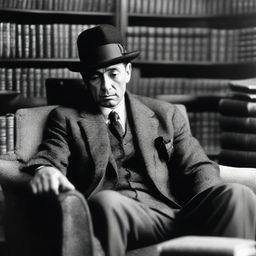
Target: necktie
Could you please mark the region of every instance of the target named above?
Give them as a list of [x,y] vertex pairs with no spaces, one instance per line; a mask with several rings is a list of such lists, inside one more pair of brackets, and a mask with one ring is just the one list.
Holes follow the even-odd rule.
[[109,121],[110,119],[109,128],[110,130],[115,137],[120,141],[122,140],[124,135],[124,131],[119,121],[120,118],[118,114],[114,111],[112,111],[109,115]]

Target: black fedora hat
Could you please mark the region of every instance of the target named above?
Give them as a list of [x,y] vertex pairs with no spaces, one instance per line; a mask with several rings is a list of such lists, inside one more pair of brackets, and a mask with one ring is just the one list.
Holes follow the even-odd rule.
[[118,29],[111,25],[107,24],[103,24],[86,30],[80,33],[77,40],[78,54],[81,61],[69,67],[70,71],[80,72],[88,70],[93,70],[116,64],[124,62],[128,62],[135,58],[139,55],[139,51],[127,52],[126,51],[124,46],[122,37]]

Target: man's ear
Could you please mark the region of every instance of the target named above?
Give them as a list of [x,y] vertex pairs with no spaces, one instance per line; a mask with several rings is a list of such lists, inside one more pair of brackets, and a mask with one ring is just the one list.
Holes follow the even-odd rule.
[[128,83],[129,82],[131,78],[132,68],[132,64],[130,63],[129,62],[126,66],[126,74],[127,72],[126,83]]

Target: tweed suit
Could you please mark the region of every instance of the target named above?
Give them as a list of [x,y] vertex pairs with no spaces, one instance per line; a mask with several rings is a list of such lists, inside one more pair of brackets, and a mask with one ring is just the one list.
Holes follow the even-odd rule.
[[[190,134],[186,126],[184,118],[177,108],[173,105],[155,100],[126,93],[126,101],[131,110],[134,132],[138,146],[145,164],[146,171],[156,186],[163,195],[177,204],[181,204],[201,191],[220,182],[219,170],[217,165],[209,160],[196,140]],[[79,191],[80,191],[87,197],[98,191],[99,186],[104,176],[107,166],[111,166],[114,171],[117,167],[112,155],[108,134],[107,127],[101,114],[96,107],[92,108],[92,101],[89,107],[85,106],[81,109],[75,109],[59,107],[52,111],[50,115],[45,133],[45,140],[40,146],[37,154],[27,163],[26,170],[33,170],[34,167],[40,165],[47,165],[54,166],[66,175]],[[187,185],[185,184],[190,184],[185,190],[179,188]],[[159,139],[161,145],[157,146],[155,142]],[[165,144],[168,140],[168,148],[165,149]],[[164,156],[165,152],[168,159]],[[163,151],[159,149],[163,147]]]
[[256,227],[256,201],[254,193],[241,185],[228,185],[221,182],[218,165],[209,160],[198,142],[190,133],[183,117],[175,105],[144,97],[136,96],[126,92],[125,99],[127,112],[130,116],[129,120],[137,150],[142,159],[147,177],[161,196],[170,203],[171,210],[167,212],[168,216],[163,212],[148,207],[115,191],[102,190],[107,171],[112,180],[113,185],[118,183],[118,175],[117,164],[112,152],[108,128],[102,115],[90,96],[84,99],[85,104],[77,108],[58,107],[50,113],[45,132],[43,143],[39,146],[38,153],[28,162],[23,170],[32,173],[41,165],[54,166],[67,176],[77,189],[87,198],[92,213],[96,237],[100,239],[106,255],[117,256],[125,255],[126,249],[149,245],[177,236],[189,234],[230,236],[254,239]]

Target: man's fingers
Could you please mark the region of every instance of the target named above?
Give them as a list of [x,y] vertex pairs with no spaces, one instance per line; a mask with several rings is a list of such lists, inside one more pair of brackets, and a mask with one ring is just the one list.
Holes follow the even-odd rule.
[[45,167],[40,169],[31,181],[30,184],[32,191],[33,194],[37,194],[53,192],[56,195],[58,195],[60,191],[67,191],[75,189],[74,187],[63,174],[56,169],[54,169],[50,167]]
[[42,193],[43,189],[43,187],[41,183],[41,180],[39,178],[35,178],[31,180],[30,185],[32,189],[32,193],[35,194],[37,194]]
[[62,191],[66,191],[73,190],[75,189],[74,185],[68,181],[68,180],[65,176],[61,176],[60,179],[60,186]]
[[50,190],[56,195],[60,194],[59,193],[59,188],[60,184],[58,179],[53,177],[53,178],[50,179]]
[[42,187],[42,192],[47,192],[51,189],[50,186],[51,185],[50,182],[49,177],[45,176],[41,176],[40,179]]
[[37,187],[33,180],[31,180],[30,184],[31,190],[32,188],[32,193],[35,194],[39,193],[38,192]]

